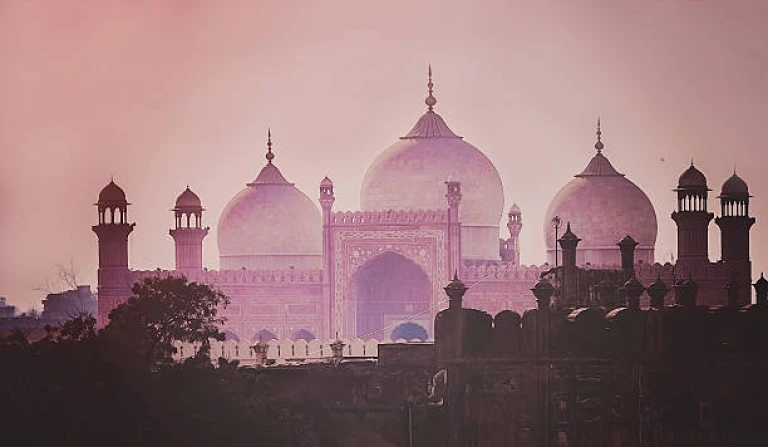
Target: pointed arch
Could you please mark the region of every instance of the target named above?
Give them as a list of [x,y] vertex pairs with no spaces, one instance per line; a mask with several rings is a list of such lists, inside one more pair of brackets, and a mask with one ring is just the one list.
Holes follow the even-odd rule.
[[299,329],[293,334],[292,338],[294,341],[303,340],[308,342],[313,340],[317,338],[316,337],[313,333],[308,330],[304,329]]
[[261,329],[260,331],[256,332],[252,338],[252,342],[268,342],[272,340],[276,340],[277,336],[271,331],[267,329]]

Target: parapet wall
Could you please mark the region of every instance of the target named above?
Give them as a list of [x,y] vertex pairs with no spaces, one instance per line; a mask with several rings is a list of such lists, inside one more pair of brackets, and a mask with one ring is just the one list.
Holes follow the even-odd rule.
[[443,210],[415,210],[400,211],[396,210],[374,211],[336,211],[331,214],[331,221],[332,225],[342,225],[365,226],[372,225],[415,224],[448,223],[448,209]]
[[[325,340],[315,339],[309,341],[284,339],[278,340],[274,339],[267,342],[266,363],[277,364],[299,363],[325,360],[333,357],[333,351],[331,347],[335,340]],[[252,365],[265,363],[258,354],[255,343],[233,340],[220,341],[212,340],[210,355],[214,361],[220,357],[231,361],[236,359],[243,365]],[[390,340],[378,340],[372,339],[367,340],[357,339],[343,339],[342,358],[353,359],[378,359],[380,345],[405,344],[412,344],[432,346],[432,342],[422,342],[417,340],[409,341],[402,339],[394,341]],[[177,351],[173,358],[178,361],[193,357],[199,350],[201,344],[177,343]]]
[[[511,311],[503,311],[492,317],[486,313],[486,318],[468,318],[480,311],[473,309],[447,309],[438,314],[437,319],[442,322],[436,329],[436,345],[456,343],[455,332],[463,327],[464,357],[516,357],[525,358],[531,356],[605,358],[619,357],[635,359],[700,356],[768,355],[768,303],[741,307],[669,306],[659,309],[647,309],[587,307],[556,310],[531,309],[521,314]],[[465,322],[456,326],[460,318]],[[466,316],[460,317],[457,310]]]
[[264,283],[271,284],[322,283],[323,270],[297,270],[293,269],[281,270],[223,270],[219,271],[211,270],[159,270],[131,271],[131,284],[150,277],[163,277],[185,275],[191,281],[207,284],[257,284]]
[[462,278],[468,285],[477,281],[533,281],[532,286],[540,277],[541,273],[551,268],[547,263],[540,266],[532,265],[528,266],[522,265],[515,265],[511,262],[507,263],[494,261],[489,261],[481,262],[464,260],[463,265]]

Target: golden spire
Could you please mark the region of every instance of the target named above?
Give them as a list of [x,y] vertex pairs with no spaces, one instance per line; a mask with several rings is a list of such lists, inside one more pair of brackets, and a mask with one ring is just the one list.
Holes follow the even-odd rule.
[[268,164],[272,164],[272,160],[276,157],[272,151],[271,133],[271,129],[269,127],[268,129],[268,134],[267,151],[266,158],[268,162]]
[[596,130],[597,141],[594,147],[598,150],[597,151],[599,155],[604,147],[604,145],[601,141],[601,125],[600,118],[598,115],[597,122],[597,132]]
[[425,100],[425,103],[428,107],[428,111],[431,112],[433,111],[433,108],[437,101],[433,94],[433,90],[432,73],[431,64],[429,64],[428,73],[428,96]]

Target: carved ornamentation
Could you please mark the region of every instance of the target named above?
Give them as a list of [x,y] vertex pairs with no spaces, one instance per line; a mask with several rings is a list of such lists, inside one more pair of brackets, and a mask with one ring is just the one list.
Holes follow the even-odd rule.
[[369,230],[359,229],[351,230],[335,228],[333,234],[334,249],[333,254],[335,290],[334,299],[334,319],[335,331],[343,332],[343,322],[347,321],[346,301],[353,276],[359,269],[382,254],[389,252],[399,254],[412,261],[422,269],[429,279],[432,288],[429,318],[433,318],[435,313],[445,307],[441,300],[443,284],[448,277],[447,268],[447,254],[445,250],[447,243],[447,227],[443,229],[410,229],[388,230]]

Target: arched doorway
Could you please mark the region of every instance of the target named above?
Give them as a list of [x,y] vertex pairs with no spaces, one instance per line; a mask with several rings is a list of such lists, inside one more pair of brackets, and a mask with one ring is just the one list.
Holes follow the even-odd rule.
[[393,326],[414,315],[420,313],[419,320],[429,319],[431,314],[427,310],[430,304],[431,290],[429,278],[417,264],[401,255],[393,252],[387,252],[365,263],[353,276],[350,285],[348,311],[350,327],[354,329],[356,336],[367,339],[373,338],[382,339],[390,335]]

